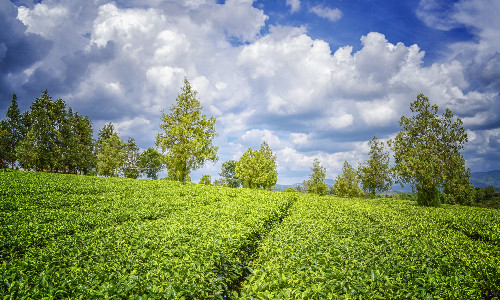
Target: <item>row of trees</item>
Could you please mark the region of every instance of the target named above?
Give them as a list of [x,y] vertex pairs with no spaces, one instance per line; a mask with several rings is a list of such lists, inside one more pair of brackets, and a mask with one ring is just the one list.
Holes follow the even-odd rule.
[[[157,178],[157,173],[165,166],[168,170],[168,178],[186,183],[190,178],[190,172],[199,168],[208,160],[216,162],[218,148],[212,144],[216,135],[215,118],[202,115],[202,106],[196,97],[197,93],[185,78],[181,92],[167,114],[163,111],[160,126],[162,132],[156,136],[156,145],[162,153],[150,147],[142,153],[132,137],[126,142],[122,141],[110,122],[100,130],[96,141],[92,139],[93,131],[90,119],[68,109],[62,99],[53,101],[46,90],[33,102],[28,112],[20,114],[15,94],[7,113],[7,119],[0,121],[1,167],[9,166],[14,167],[17,162],[22,168],[31,170],[85,174],[94,173],[105,176],[123,175],[134,179],[145,173],[150,178]],[[410,184],[417,193],[418,202],[424,205],[437,205],[442,202],[467,204],[470,200],[473,189],[469,181],[470,171],[465,168],[465,161],[460,151],[468,139],[460,119],[455,120],[449,108],[440,118],[437,113],[438,107],[430,104],[428,98],[420,94],[410,107],[415,114],[409,118],[403,116],[399,123],[401,130],[388,145],[394,153],[395,166],[389,167],[389,155],[383,143],[374,138],[370,142],[369,160],[355,169],[346,161],[332,188],[333,193],[340,196],[356,197],[368,192],[373,198],[377,191],[386,191],[392,184],[394,179],[400,183]],[[276,158],[267,143],[263,142],[259,150],[248,148],[239,160],[225,162],[222,166],[221,178],[214,182],[218,185],[272,190],[277,181]],[[309,180],[304,183],[307,192],[325,195],[329,189],[324,181],[326,169],[315,159]],[[208,184],[211,180],[205,176],[201,181]]]
[[[418,203],[425,206],[435,206],[441,203],[448,203],[471,204],[474,199],[474,189],[469,180],[470,170],[465,167],[465,161],[460,152],[467,141],[467,135],[459,118],[455,120],[451,111],[447,108],[442,116],[438,116],[438,106],[430,104],[428,98],[421,93],[411,105],[411,109],[414,114],[411,118],[403,116],[399,123],[401,129],[394,140],[389,140],[388,145],[394,153],[394,166],[390,168],[389,159],[389,154],[383,143],[375,137],[369,142],[370,147],[369,160],[360,165],[357,170],[345,160],[342,172],[337,178],[332,188],[332,194],[345,197],[358,197],[368,194],[375,198],[376,192],[387,191],[394,181],[411,185],[417,196]],[[309,181],[305,182],[306,191],[323,195],[327,193],[329,187],[324,183],[325,169],[315,159]]]
[[0,156],[2,168],[8,167],[13,168],[20,167],[26,170],[93,175],[116,176],[121,175],[131,178],[136,178],[143,174],[150,178],[157,178],[157,174],[161,169],[163,158],[155,149],[150,148],[141,153],[139,148],[133,138],[129,138],[127,142],[122,141],[115,131],[112,123],[105,125],[99,132],[98,139],[94,140],[91,120],[66,107],[65,102],[61,99],[53,100],[46,89],[40,97],[35,99],[30,106],[30,110],[21,114],[18,106],[16,94],[13,95],[11,104],[7,111],[6,118],[0,121]]
[[[46,89],[32,104],[29,111],[21,115],[17,103],[17,97],[13,94],[12,103],[7,112],[7,118],[0,122],[0,151],[1,167],[20,167],[27,170],[81,174],[96,174],[104,176],[123,176],[129,178],[137,178],[143,174],[150,178],[157,179],[157,175],[165,166],[168,171],[168,179],[184,182],[190,181],[190,172],[202,166],[207,160],[217,161],[217,147],[213,145],[213,140],[216,136],[215,125],[215,118],[202,115],[202,106],[196,97],[197,93],[185,78],[181,92],[176,99],[176,103],[170,107],[169,113],[163,112],[159,126],[163,131],[156,136],[156,146],[162,153],[153,148],[149,148],[141,153],[133,137],[123,142],[111,122],[99,130],[97,141],[93,139],[93,131],[90,119],[73,112],[71,108],[67,109],[64,101],[60,98],[53,102]],[[259,150],[247,149],[239,161],[230,161],[223,164],[223,168],[232,173],[227,182],[220,182],[237,188],[241,186],[271,190],[277,182],[276,159],[269,146],[264,141]],[[207,182],[207,176],[202,181]]]
[[66,105],[62,99],[52,100],[46,89],[31,105],[30,110],[21,114],[18,107],[16,94],[13,95],[11,105],[7,111],[7,118],[0,122],[0,137],[1,163],[2,167],[9,166],[13,169],[18,162],[22,168],[31,170],[70,173],[86,173],[94,167],[93,149],[94,145],[92,136],[93,132],[90,119],[79,115],[70,108],[66,110]]

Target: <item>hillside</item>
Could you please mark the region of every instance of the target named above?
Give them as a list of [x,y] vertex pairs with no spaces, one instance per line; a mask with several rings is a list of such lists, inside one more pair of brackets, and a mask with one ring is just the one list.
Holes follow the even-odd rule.
[[497,190],[500,190],[500,170],[493,170],[495,171],[483,172],[475,172],[471,173],[470,182],[476,187],[486,187],[490,185],[494,186]]
[[285,193],[189,184],[185,187],[177,182],[94,177],[14,171],[0,171],[0,294],[7,298],[126,298],[131,299],[211,298],[228,299],[271,298],[276,299],[361,298],[368,299],[435,298],[454,299],[491,298],[500,296],[500,227],[491,225],[500,223],[500,211],[478,208],[443,205],[439,208],[417,207],[414,202],[385,199],[347,199],[290,192]]

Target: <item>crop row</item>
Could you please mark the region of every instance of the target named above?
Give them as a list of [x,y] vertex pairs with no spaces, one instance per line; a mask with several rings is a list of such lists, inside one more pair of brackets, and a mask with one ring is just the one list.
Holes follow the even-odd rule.
[[[261,238],[283,219],[295,198],[290,194],[208,187],[193,185],[186,187],[165,181],[133,180],[120,180],[115,184],[110,178],[100,183],[99,178],[83,179],[76,176],[19,172],[0,174],[0,187],[2,191],[2,235],[2,244],[7,245],[12,238],[20,249],[25,247],[22,255],[5,247],[0,268],[1,294],[9,298],[40,298],[44,297],[105,298],[109,297],[132,298],[200,298],[236,296],[240,282],[249,272],[247,266]],[[7,176],[19,176],[16,180],[20,186],[13,188],[14,183]],[[94,186],[95,193],[86,194],[86,185]],[[122,214],[127,215],[126,220],[118,221],[116,216]],[[154,218],[144,217],[143,211],[150,211]],[[28,231],[34,228],[45,228],[30,235]],[[32,242],[38,239],[43,240],[43,246]],[[23,193],[16,189],[26,187],[27,193]],[[73,227],[71,232],[61,228],[66,226]],[[5,205],[12,198],[14,205]],[[46,192],[28,192],[39,189]],[[92,228],[87,223],[98,224]],[[14,238],[18,229],[20,237]]]
[[211,196],[206,190],[183,189],[179,183],[167,181],[144,181],[126,180],[115,178],[102,178],[28,172],[2,172],[0,178],[0,237],[0,260],[7,260],[24,255],[29,249],[43,247],[49,242],[65,235],[71,235],[82,232],[88,232],[100,227],[112,226],[125,222],[147,219],[152,220],[169,215],[174,212],[196,206],[208,204],[219,199]]
[[500,249],[498,244],[500,215],[499,211],[447,206],[438,209],[419,207],[410,202],[387,200],[345,199],[304,195],[298,200],[290,211],[289,217],[273,230],[259,245],[257,258],[249,265],[253,272],[241,288],[241,295],[245,298],[323,298],[392,299],[415,298],[476,299],[500,297]]

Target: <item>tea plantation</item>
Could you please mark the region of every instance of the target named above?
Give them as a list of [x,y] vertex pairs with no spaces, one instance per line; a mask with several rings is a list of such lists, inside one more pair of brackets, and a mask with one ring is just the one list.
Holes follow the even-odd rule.
[[87,299],[113,298],[122,299],[203,299],[208,298],[237,299],[301,298],[308,299],[492,299],[500,297],[500,212],[496,210],[445,205],[439,208],[418,207],[413,202],[393,200],[344,199],[295,193],[226,188],[191,184],[184,186],[177,182],[93,177],[14,171],[0,171],[0,294],[3,299],[64,298]]

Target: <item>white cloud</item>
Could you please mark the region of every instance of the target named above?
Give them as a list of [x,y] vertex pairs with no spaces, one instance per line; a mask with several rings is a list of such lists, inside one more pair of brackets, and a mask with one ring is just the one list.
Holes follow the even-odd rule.
[[294,13],[300,10],[301,5],[301,1],[299,0],[286,0],[286,5],[291,7],[291,13]]
[[294,132],[290,133],[290,140],[294,145],[303,146],[308,144],[310,135],[309,134],[301,133],[292,133]]
[[310,11],[322,18],[328,19],[330,21],[335,22],[341,19],[342,17],[342,12],[337,8],[331,9],[333,8],[326,7],[319,5],[318,5],[311,8]]
[[340,113],[340,114],[332,116],[328,119],[328,125],[333,129],[342,129],[350,126],[353,124],[354,118],[352,114],[344,113]]
[[[144,149],[153,144],[162,110],[169,110],[180,90],[184,77],[188,78],[197,91],[205,113],[217,117],[218,143],[221,161],[238,158],[248,146],[256,148],[265,139],[278,156],[281,183],[301,172],[306,178],[315,157],[319,158],[333,178],[340,170],[345,159],[354,165],[366,155],[366,141],[376,134],[380,139],[391,136],[400,116],[409,114],[409,104],[421,91],[441,108],[450,107],[470,127],[481,128],[498,120],[496,105],[498,101],[497,69],[500,59],[495,60],[493,51],[500,48],[494,25],[499,22],[481,1],[458,1],[449,19],[427,19],[427,24],[447,29],[459,23],[476,29],[480,38],[478,42],[453,45],[453,55],[466,54],[470,59],[466,64],[461,55],[430,65],[424,65],[424,52],[416,45],[393,44],[381,33],[372,32],[361,37],[362,49],[353,53],[353,46],[346,45],[333,50],[326,41],[312,38],[305,27],[269,26],[269,32],[261,37],[261,30],[268,18],[261,9],[253,7],[253,1],[228,0],[223,6],[212,1],[153,1],[136,8],[122,8],[116,2],[70,1],[45,1],[30,8],[19,8],[19,17],[31,32],[41,35],[53,43],[50,53],[43,59],[25,68],[19,77],[20,84],[40,82],[35,87],[53,82],[53,86],[68,86],[54,97],[61,97],[78,112],[90,116],[97,126],[112,120],[123,135],[136,137]],[[315,6],[310,11],[333,22],[342,18],[341,10]],[[471,66],[477,67],[475,79],[491,90],[472,90],[471,78],[466,75]],[[477,133],[475,141],[494,143],[496,135]],[[301,2],[286,0],[292,13],[300,10]],[[421,11],[432,11],[433,0],[421,1]],[[497,2],[490,2],[494,12],[499,10]],[[209,171],[216,177],[214,169],[213,165]]]
[[393,109],[394,105],[394,101],[379,101],[376,100],[368,102],[360,103],[356,103],[357,108],[360,112],[362,118],[366,125],[380,127],[395,124],[400,116]]

